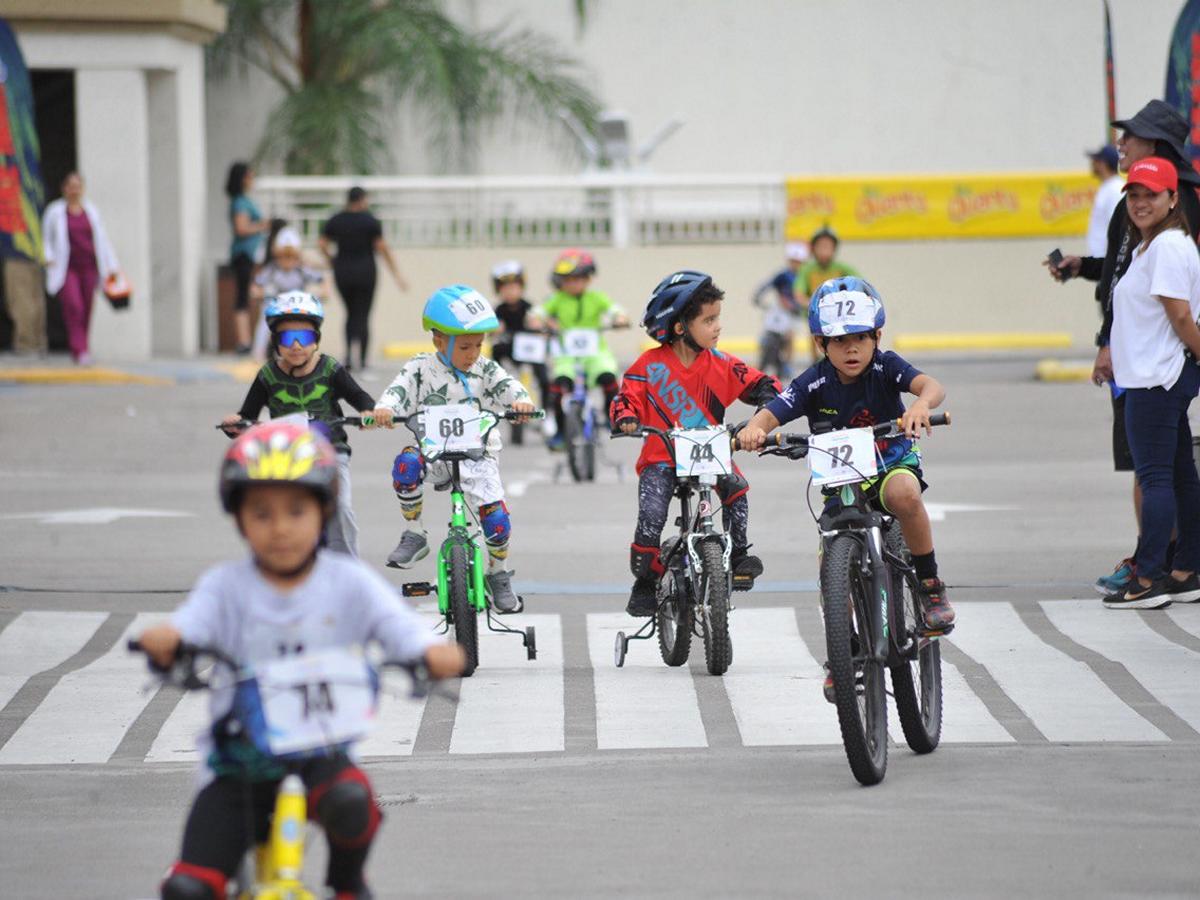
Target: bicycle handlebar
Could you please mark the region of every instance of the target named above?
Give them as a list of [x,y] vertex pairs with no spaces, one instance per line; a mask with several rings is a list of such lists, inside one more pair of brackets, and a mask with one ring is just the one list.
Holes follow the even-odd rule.
[[[632,432],[615,431],[610,434],[610,439],[656,437],[663,441],[669,452],[673,461],[675,460],[675,452],[671,437],[671,430],[663,429],[648,425],[640,425],[638,429]],[[738,440],[735,433],[741,426],[725,426],[727,431],[730,431],[730,446],[732,451],[739,449]]]
[[[322,421],[330,427],[347,426],[358,427],[374,424],[374,417],[370,414],[355,416],[338,417],[327,420],[319,420],[310,416],[308,421]],[[241,419],[237,422],[232,424],[219,423],[215,426],[216,430],[227,431],[231,429],[245,430],[260,423],[245,419]]]
[[[768,444],[773,444],[778,447],[807,447],[812,434],[787,433],[779,432],[773,435],[773,440],[768,437]],[[875,436],[880,438],[892,436],[900,426],[901,419],[894,419],[874,426],[872,430]],[[947,412],[934,414],[930,418],[930,427],[947,426],[951,424],[951,414]],[[826,433],[834,429],[827,429],[820,431],[814,430],[815,434]]]

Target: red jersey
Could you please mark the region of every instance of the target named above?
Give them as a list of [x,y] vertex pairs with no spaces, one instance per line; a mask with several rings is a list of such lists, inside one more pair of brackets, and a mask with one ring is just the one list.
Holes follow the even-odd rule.
[[[634,417],[639,423],[665,429],[677,427],[696,428],[723,424],[726,407],[737,399],[757,406],[775,397],[781,389],[779,381],[747,365],[739,359],[714,349],[701,352],[690,366],[685,366],[670,347],[666,345],[644,352],[623,376],[621,392],[612,405],[611,417],[614,423]],[[653,463],[671,463],[671,457],[659,438],[647,438],[637,463],[637,473]]]

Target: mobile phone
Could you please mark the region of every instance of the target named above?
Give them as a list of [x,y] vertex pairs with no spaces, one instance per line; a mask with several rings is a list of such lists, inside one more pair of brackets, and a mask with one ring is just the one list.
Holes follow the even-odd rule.
[[1048,255],[1047,259],[1055,278],[1061,282],[1065,282],[1069,276],[1064,272],[1059,269],[1064,257],[1059,248],[1055,248]]

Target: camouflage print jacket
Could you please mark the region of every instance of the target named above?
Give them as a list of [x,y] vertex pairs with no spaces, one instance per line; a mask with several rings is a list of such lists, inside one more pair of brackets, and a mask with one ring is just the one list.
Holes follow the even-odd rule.
[[[407,417],[425,406],[459,403],[475,398],[483,409],[502,412],[516,402],[530,401],[530,396],[524,385],[493,360],[481,356],[464,375],[466,384],[432,352],[415,356],[406,363],[391,384],[380,397],[379,404],[392,409],[397,418]],[[487,449],[488,455],[495,455],[502,447],[498,429],[493,429],[488,437]]]

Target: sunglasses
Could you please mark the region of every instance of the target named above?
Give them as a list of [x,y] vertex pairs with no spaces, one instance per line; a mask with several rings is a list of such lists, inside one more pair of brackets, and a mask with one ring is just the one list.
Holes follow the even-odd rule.
[[290,347],[297,343],[302,347],[308,347],[317,344],[319,336],[315,331],[308,329],[287,329],[279,332],[278,337],[279,346],[284,347]]

